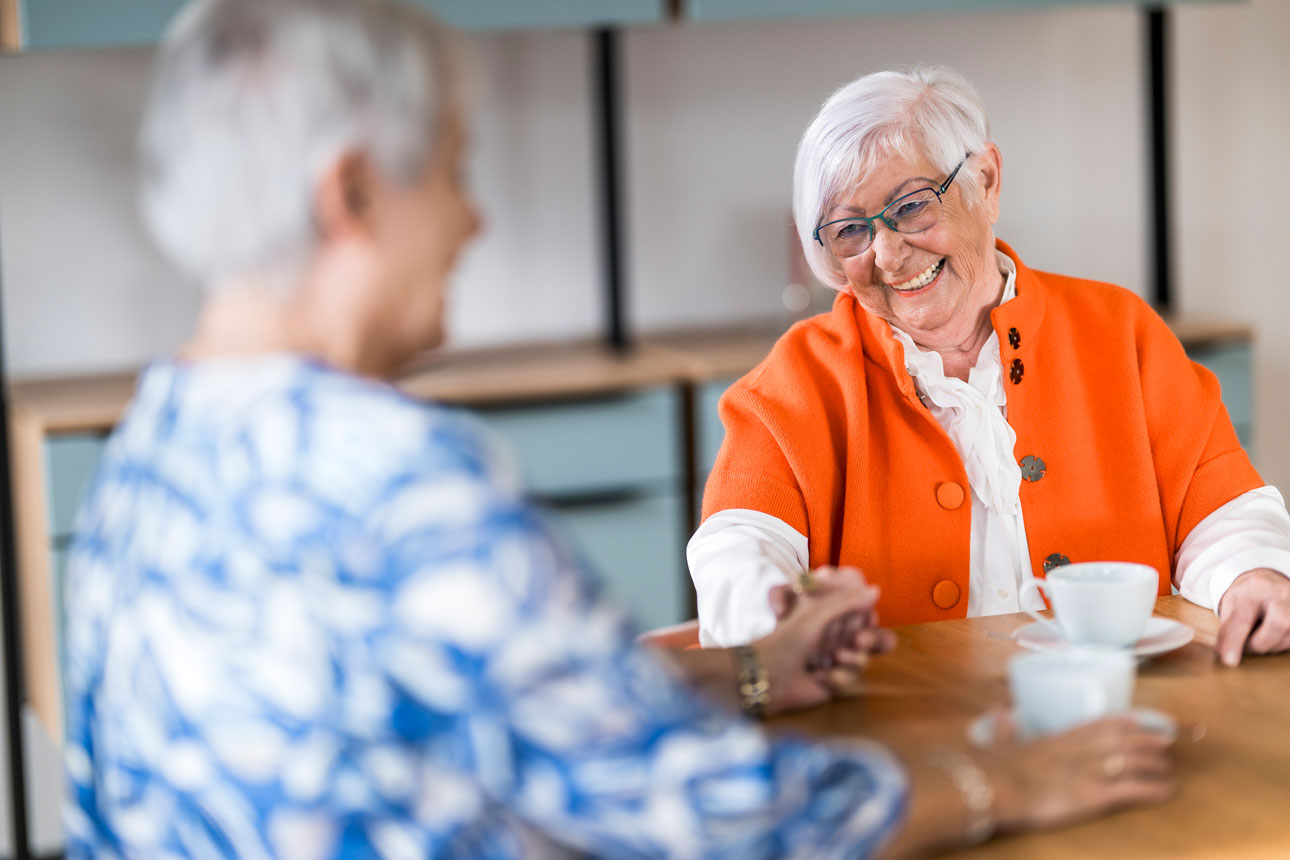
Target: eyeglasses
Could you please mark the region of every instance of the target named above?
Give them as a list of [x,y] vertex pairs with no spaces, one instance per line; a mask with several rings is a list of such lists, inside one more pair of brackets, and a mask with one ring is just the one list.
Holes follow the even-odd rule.
[[871,245],[876,231],[875,222],[880,221],[893,231],[904,234],[917,233],[931,228],[939,220],[941,199],[970,155],[969,153],[955,168],[938,188],[927,187],[912,192],[894,200],[875,216],[844,218],[822,224],[813,231],[812,237],[836,258],[847,258],[863,254]]

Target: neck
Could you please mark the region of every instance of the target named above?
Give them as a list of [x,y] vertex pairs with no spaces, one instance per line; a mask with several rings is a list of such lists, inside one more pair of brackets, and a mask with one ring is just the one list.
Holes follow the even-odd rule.
[[945,375],[967,381],[971,370],[976,364],[981,350],[993,332],[990,314],[993,309],[998,306],[1002,298],[1006,280],[1002,272],[997,272],[997,281],[986,293],[986,299],[976,308],[973,324],[961,336],[924,341],[914,332],[909,333],[916,345],[923,349],[937,352],[941,357]]
[[306,282],[287,289],[268,283],[251,280],[226,283],[213,290],[203,307],[193,334],[179,350],[179,357],[191,361],[262,356],[278,353],[295,353],[316,358],[340,370],[371,376],[385,376],[396,363],[381,345],[363,334],[367,326],[359,309],[318,300],[319,287]]

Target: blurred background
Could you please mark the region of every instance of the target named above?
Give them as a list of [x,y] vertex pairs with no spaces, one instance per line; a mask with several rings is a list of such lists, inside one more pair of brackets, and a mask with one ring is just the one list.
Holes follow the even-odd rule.
[[[807,121],[831,90],[865,72],[918,62],[948,63],[967,74],[985,99],[1005,166],[999,235],[1032,267],[1117,283],[1150,296],[1148,131],[1144,15],[1133,3],[1012,2],[1015,8],[936,13],[794,18],[791,3],[748,3],[778,8],[775,20],[700,21],[683,13],[621,27],[619,40],[625,319],[634,337],[724,327],[786,325],[793,317],[782,298],[793,273],[788,227],[793,149]],[[150,47],[87,47],[0,55],[0,274],[3,286],[3,346],[9,377],[27,379],[135,368],[181,341],[195,318],[198,293],[168,270],[143,239],[132,202],[132,152],[151,56]],[[1254,462],[1270,484],[1290,486],[1290,361],[1290,306],[1282,257],[1290,239],[1283,215],[1290,183],[1285,153],[1289,137],[1290,5],[1282,0],[1199,0],[1170,6],[1169,96],[1174,267],[1173,310],[1249,325],[1252,340]],[[468,32],[474,71],[472,182],[487,228],[465,258],[450,298],[452,350],[601,338],[604,315],[594,111],[594,43],[588,28],[553,26]],[[59,848],[57,757],[47,740],[33,736],[28,748],[35,848],[48,853]],[[10,845],[8,815],[0,813],[0,853]]]

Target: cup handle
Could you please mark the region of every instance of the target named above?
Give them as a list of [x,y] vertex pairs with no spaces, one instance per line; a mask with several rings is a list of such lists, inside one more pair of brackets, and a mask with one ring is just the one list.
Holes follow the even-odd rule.
[[[1066,640],[1066,634],[1057,623],[1033,610],[1025,609],[1023,610],[1043,626],[1051,631],[1061,639]],[[1023,603],[1028,596],[1030,591],[1033,590],[1043,595],[1046,581],[1033,578],[1023,583],[1020,596]]]

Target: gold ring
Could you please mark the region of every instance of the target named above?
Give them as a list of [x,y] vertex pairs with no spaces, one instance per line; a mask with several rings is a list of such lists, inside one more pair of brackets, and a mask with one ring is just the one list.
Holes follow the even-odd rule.
[[1102,763],[1102,770],[1104,775],[1108,781],[1113,781],[1122,775],[1126,768],[1126,760],[1124,755],[1117,752],[1109,755],[1105,757]]
[[817,590],[818,584],[810,571],[804,570],[797,573],[795,581],[792,586],[792,591],[796,594],[800,595],[812,593]]

